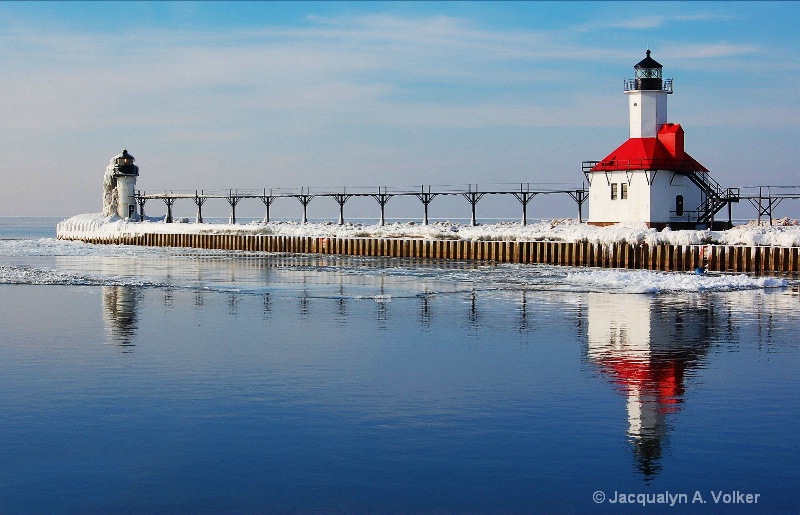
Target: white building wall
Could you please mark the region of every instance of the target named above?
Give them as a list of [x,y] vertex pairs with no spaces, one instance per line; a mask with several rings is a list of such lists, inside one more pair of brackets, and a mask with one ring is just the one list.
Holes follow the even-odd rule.
[[[650,197],[649,188],[643,172],[639,171],[626,172],[622,171],[614,171],[610,172],[592,172],[592,181],[589,188],[589,223],[649,222],[650,212]],[[612,184],[616,185],[617,193],[617,199],[612,199]],[[627,185],[627,198],[623,198],[623,184]]]
[[[665,224],[687,220],[686,215],[677,218],[674,212],[676,208],[676,195],[684,195],[684,211],[697,210],[701,201],[700,191],[686,176],[668,171],[647,172],[638,170],[634,171],[592,172],[591,183],[589,187],[589,223],[605,223],[638,222]],[[627,184],[627,198],[622,198],[622,183]],[[612,199],[612,184],[616,184],[617,193],[616,199]]]
[[655,138],[660,127],[667,122],[667,95],[669,94],[665,91],[643,91],[636,90],[626,92],[629,100],[629,138]]
[[[694,184],[684,175],[668,171],[661,170],[656,175],[652,185],[651,206],[651,223],[666,223],[687,221],[686,211],[695,211],[701,204],[701,193],[698,187]],[[684,215],[680,217],[675,215],[677,194],[683,196]]]
[[620,203],[621,206],[626,202],[631,205],[623,211],[626,217],[625,222],[636,222],[649,221],[651,216],[653,199],[652,198],[650,188],[646,174],[642,171],[629,172],[631,176],[631,184],[629,187],[628,199]]

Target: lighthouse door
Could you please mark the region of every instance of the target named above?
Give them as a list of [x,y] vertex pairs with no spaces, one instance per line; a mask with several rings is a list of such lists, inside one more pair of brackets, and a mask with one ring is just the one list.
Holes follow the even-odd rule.
[[128,208],[128,218],[132,219],[134,217],[135,211],[135,206],[133,205],[129,205]]
[[684,206],[684,200],[683,195],[677,195],[675,200],[676,204],[676,216],[680,217],[683,216]]

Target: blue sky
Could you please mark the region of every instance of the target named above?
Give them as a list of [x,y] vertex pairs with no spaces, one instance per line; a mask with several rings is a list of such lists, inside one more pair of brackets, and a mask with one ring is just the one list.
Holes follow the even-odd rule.
[[[687,150],[725,186],[800,184],[800,2],[508,2],[385,3],[291,2],[224,3],[202,2],[4,2],[0,4],[0,113],[0,215],[63,215],[99,211],[103,170],[110,158],[126,146],[142,169],[138,187],[147,191],[237,188],[448,185],[531,182],[582,185],[581,161],[602,158],[627,138],[627,103],[621,87],[648,47],[675,85],[669,100],[669,121],[684,125]],[[568,198],[532,202],[531,216],[574,216],[575,207]],[[486,201],[485,216],[517,216],[518,206]],[[387,205],[388,216],[412,217],[417,206]],[[337,207],[314,201],[311,215],[336,217]],[[295,216],[300,204],[274,207],[275,216]],[[797,216],[800,201],[786,201],[783,214]],[[375,205],[354,206],[353,215],[373,215]],[[263,209],[258,202],[239,211],[257,217]],[[468,216],[467,204],[460,209],[431,215]],[[740,205],[741,216],[754,216],[754,210]],[[189,203],[181,208],[188,217],[195,208]]]

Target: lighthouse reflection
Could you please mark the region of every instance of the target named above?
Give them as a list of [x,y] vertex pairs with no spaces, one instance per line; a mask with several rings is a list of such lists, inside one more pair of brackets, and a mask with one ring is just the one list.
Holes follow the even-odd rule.
[[108,340],[124,349],[128,349],[134,346],[133,340],[136,334],[138,317],[137,312],[137,289],[126,286],[102,286],[102,292],[103,320]]
[[600,372],[609,378],[621,394],[627,396],[628,439],[632,446],[636,466],[646,479],[652,479],[661,469],[660,461],[668,438],[669,420],[679,412],[684,401],[685,382],[692,369],[702,367],[711,340],[714,315],[713,308],[704,304],[701,296],[693,296],[683,299],[670,296],[616,295],[610,300],[608,294],[589,294],[587,298],[588,310],[588,358]]

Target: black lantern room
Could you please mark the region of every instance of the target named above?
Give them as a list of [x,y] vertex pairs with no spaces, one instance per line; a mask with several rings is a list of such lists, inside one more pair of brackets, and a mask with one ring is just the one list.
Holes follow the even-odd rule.
[[128,153],[125,148],[122,153],[115,158],[114,167],[115,172],[120,175],[127,175],[138,176],[139,167],[137,165],[133,164],[135,160],[133,156]]
[[634,66],[635,72],[635,90],[661,90],[663,86],[662,73],[662,65],[650,57],[651,52],[648,48],[646,52],[646,58],[641,61]]

